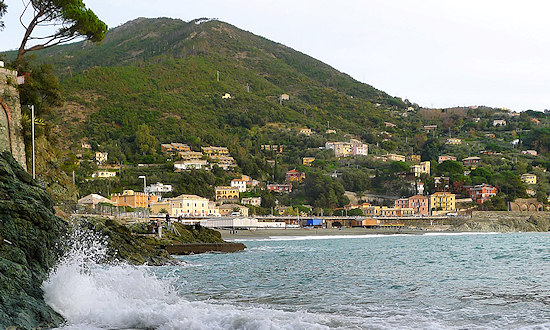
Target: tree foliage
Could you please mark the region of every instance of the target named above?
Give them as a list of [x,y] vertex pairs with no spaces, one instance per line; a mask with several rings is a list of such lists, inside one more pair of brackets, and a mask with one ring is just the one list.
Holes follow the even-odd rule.
[[[4,2],[3,0],[0,0],[0,18],[2,18],[5,14],[7,10],[7,6]],[[0,31],[4,29],[5,26],[3,21],[1,19],[0,21]]]
[[[27,52],[51,47],[59,44],[68,42],[79,37],[83,37],[93,42],[99,42],[103,39],[107,31],[107,25],[98,18],[95,13],[86,7],[82,0],[29,0],[25,5],[25,9],[21,15],[21,19],[30,7],[33,11],[32,19],[27,25],[23,24],[25,32],[18,51],[17,60],[18,62]],[[59,27],[56,31],[50,34],[37,36],[33,34],[38,27],[53,26]],[[34,45],[27,47],[28,41],[38,41]]]

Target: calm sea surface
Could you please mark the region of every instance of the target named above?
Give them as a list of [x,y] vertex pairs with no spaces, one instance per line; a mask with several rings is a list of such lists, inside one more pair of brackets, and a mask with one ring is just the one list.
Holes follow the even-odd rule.
[[[87,275],[95,279],[108,278],[114,283],[104,285],[102,289],[113,295],[114,307],[96,306],[94,318],[86,318],[82,308],[65,314],[80,316],[69,320],[68,328],[84,324],[99,328],[148,327],[166,329],[190,328],[203,329],[309,329],[313,328],[372,329],[416,328],[443,329],[527,328],[536,329],[550,328],[550,233],[518,233],[514,234],[399,235],[326,238],[305,237],[245,241],[248,251],[231,254],[205,254],[180,257],[189,264],[185,266],[140,269],[117,266],[100,268]],[[109,308],[123,309],[127,319],[123,320],[110,313]],[[132,288],[137,292],[128,299],[124,292]],[[158,292],[145,297],[152,289]],[[134,300],[148,301],[142,305]],[[110,315],[102,320],[102,313]]]

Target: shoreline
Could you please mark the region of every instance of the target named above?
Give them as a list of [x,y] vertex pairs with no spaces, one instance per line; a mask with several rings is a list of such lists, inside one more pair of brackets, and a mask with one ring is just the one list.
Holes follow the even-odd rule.
[[238,241],[241,239],[268,239],[272,237],[313,236],[349,236],[372,235],[393,235],[397,234],[406,235],[420,235],[428,233],[458,233],[461,231],[437,230],[428,230],[405,228],[399,230],[394,228],[390,229],[386,229],[378,228],[374,229],[368,228],[343,228],[339,229],[335,228],[288,228],[286,229],[275,228],[271,229],[255,229],[249,230],[245,229],[233,231],[228,229],[214,229],[221,233],[223,239],[229,241]]

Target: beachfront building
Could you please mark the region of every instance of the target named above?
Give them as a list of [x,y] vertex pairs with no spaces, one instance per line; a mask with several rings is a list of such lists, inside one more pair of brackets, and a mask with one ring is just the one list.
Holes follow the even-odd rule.
[[491,198],[497,195],[498,189],[492,185],[486,184],[477,185],[472,187],[466,187],[466,190],[470,196],[472,200],[479,204],[482,204],[487,201]]
[[238,188],[229,186],[218,186],[215,189],[216,202],[227,201],[238,201],[239,199],[239,192]]
[[136,192],[132,190],[125,190],[121,193],[111,195],[111,199],[112,203],[118,206],[126,206],[134,208],[149,208],[151,204],[159,201],[159,196],[155,195],[147,194],[143,192]]
[[455,211],[455,195],[451,193],[447,192],[436,192],[430,196],[430,211],[432,215],[442,214]]
[[88,206],[89,207],[93,209],[95,209],[97,205],[101,203],[104,204],[113,204],[113,202],[109,199],[102,196],[98,194],[90,194],[82,198],[77,201],[78,205]]
[[537,176],[534,174],[524,173],[526,174],[522,174],[521,177],[522,182],[523,182],[527,184],[537,184]]
[[286,172],[286,181],[289,182],[301,182],[304,180],[306,176],[304,172],[301,172],[295,169],[289,170],[291,171]]
[[412,209],[414,215],[427,216],[429,215],[429,200],[427,196],[417,195],[407,198],[403,198],[399,199],[394,202],[394,207],[404,209]]
[[223,204],[219,206],[218,205],[219,213],[222,216],[230,216],[236,213],[237,213],[241,216],[246,217],[248,217],[249,213],[249,209],[245,206],[236,204]]
[[176,197],[165,200],[161,202],[152,203],[151,206],[152,213],[161,213],[164,209],[171,217],[184,216],[207,216],[210,214],[209,209],[209,199],[194,195],[189,195],[183,194]]

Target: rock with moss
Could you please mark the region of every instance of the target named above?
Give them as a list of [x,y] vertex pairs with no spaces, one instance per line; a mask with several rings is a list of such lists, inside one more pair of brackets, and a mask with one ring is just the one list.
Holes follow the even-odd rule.
[[15,326],[22,328],[51,327],[59,325],[64,320],[44,302],[41,287],[42,282],[46,279],[49,269],[55,265],[57,253],[58,239],[63,236],[67,228],[67,222],[55,216],[52,198],[43,188],[34,183],[31,176],[6,152],[0,152],[0,328]]

